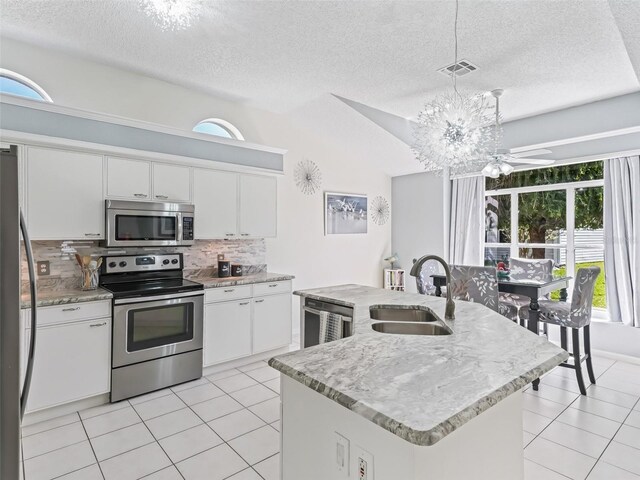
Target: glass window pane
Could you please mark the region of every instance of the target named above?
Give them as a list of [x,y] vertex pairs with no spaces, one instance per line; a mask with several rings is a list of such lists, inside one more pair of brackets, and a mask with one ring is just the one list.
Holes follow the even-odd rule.
[[502,175],[497,179],[487,178],[486,183],[486,190],[492,190],[553,184],[602,179],[604,178],[603,173],[604,165],[602,161],[597,161],[593,162],[580,163],[568,165],[557,165],[551,167],[519,171],[514,172],[509,175]]
[[519,249],[519,258],[526,259],[550,259],[554,260],[554,271],[561,268],[566,270],[566,248],[548,247],[550,248],[538,248],[524,247]]
[[[519,194],[518,214],[519,222],[518,229],[520,243],[556,244],[561,243],[566,243],[566,190],[553,190]],[[531,254],[534,256],[526,258],[547,258],[542,256],[545,249],[532,249]]]
[[600,266],[601,272],[597,279],[594,292],[593,307],[598,308],[606,308],[606,285],[604,269],[605,268],[604,255],[604,250],[595,248],[576,248],[575,253],[575,260],[576,264],[575,269],[576,273],[581,268],[592,266]]
[[18,81],[8,77],[0,76],[0,93],[8,93],[14,95],[28,98],[38,100],[45,100],[37,91],[30,87]]
[[232,136],[226,129],[219,125],[211,122],[204,122],[199,124],[194,127],[193,131],[227,138],[233,138]]
[[511,195],[497,195],[495,196],[487,196],[485,203],[485,243],[510,243],[511,239]]
[[485,255],[484,260],[485,266],[497,266],[498,262],[503,262],[507,265],[509,265],[510,257],[510,245],[506,245],[503,247],[485,247]]

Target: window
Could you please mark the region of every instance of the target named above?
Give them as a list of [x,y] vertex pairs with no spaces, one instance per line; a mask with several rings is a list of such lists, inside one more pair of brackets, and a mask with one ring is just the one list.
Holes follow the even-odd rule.
[[510,258],[553,259],[558,273],[574,277],[579,268],[597,264],[603,270],[597,281],[593,306],[597,308],[606,308],[604,265],[603,201],[603,162],[599,161],[523,171],[495,179],[487,178],[486,206],[485,265],[495,265],[499,260],[508,263]]
[[0,93],[12,95],[47,102],[52,102],[51,98],[41,87],[31,80],[19,74],[6,69],[0,69]]
[[232,124],[222,119],[211,118],[199,122],[193,129],[194,132],[202,133],[233,139],[244,140],[244,138],[240,131]]

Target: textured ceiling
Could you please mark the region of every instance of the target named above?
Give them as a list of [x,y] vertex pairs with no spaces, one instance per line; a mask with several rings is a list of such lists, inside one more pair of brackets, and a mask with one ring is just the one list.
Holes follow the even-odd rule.
[[[1,0],[1,35],[80,55],[269,110],[287,113],[331,92],[404,117],[414,117],[424,100],[448,87],[450,80],[435,71],[453,61],[452,35],[454,4],[450,1],[280,1],[204,0],[203,14],[188,31],[162,32],[140,9],[137,0]],[[592,0],[462,0],[460,5],[459,38],[460,57],[476,63],[481,69],[460,79],[460,86],[475,90],[506,88],[503,112],[507,120],[635,91],[640,87],[632,61],[640,62],[640,46],[637,30],[640,0]],[[636,42],[631,48],[624,42]]]

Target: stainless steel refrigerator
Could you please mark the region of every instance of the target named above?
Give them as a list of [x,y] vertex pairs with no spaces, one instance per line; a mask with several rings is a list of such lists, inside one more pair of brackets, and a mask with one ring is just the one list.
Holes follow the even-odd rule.
[[[29,391],[36,340],[36,289],[33,258],[25,223],[20,209],[19,194],[19,168],[16,146],[0,150],[0,479],[19,479],[21,457],[20,440],[20,430]],[[24,381],[20,377],[20,351],[21,337],[20,333],[21,275],[21,233],[25,249],[28,265],[31,300],[31,335]]]

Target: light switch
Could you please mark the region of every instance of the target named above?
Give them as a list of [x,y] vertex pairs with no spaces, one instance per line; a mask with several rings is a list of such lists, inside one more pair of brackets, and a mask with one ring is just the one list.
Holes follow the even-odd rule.
[[349,478],[349,464],[350,460],[349,455],[349,440],[344,437],[336,432],[334,438],[335,436],[335,463],[337,471],[342,473],[342,478]]

